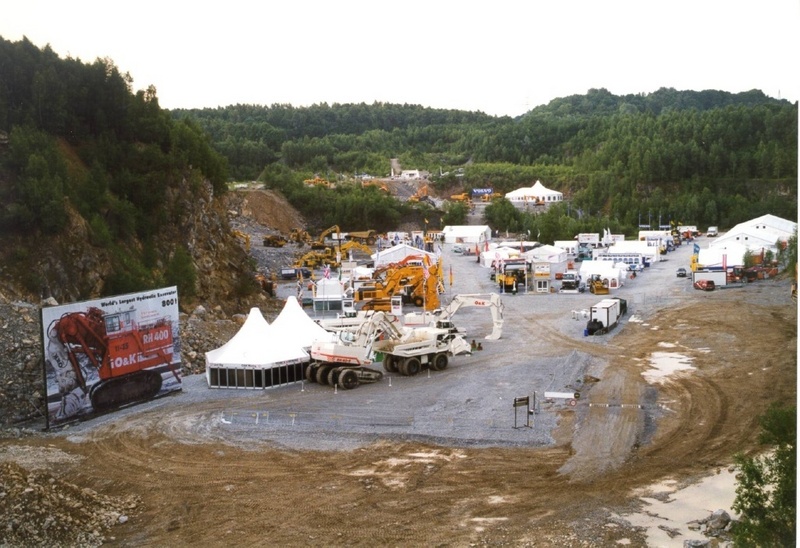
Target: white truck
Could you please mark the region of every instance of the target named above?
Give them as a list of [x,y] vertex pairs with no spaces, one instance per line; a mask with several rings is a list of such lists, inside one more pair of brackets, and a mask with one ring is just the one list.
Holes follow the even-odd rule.
[[706,234],[707,237],[714,237],[718,236],[718,227],[716,226],[709,226],[709,227]]
[[558,293],[572,293],[576,294],[583,291],[581,284],[581,279],[578,271],[568,270],[562,275],[561,282],[561,286]]
[[592,306],[590,310],[590,318],[587,323],[586,330],[586,335],[599,335],[606,334],[617,325],[621,317],[627,313],[627,300],[619,298],[607,298]]
[[368,367],[379,353],[383,356],[383,366],[385,371],[406,376],[417,375],[424,366],[439,372],[448,366],[450,357],[462,354],[471,354],[471,346],[461,335],[448,329],[427,326],[414,328],[405,328],[396,324],[394,316],[383,312],[375,312],[353,332],[340,330],[338,339],[334,341],[315,341],[311,348],[311,361],[305,371],[305,380],[351,390],[363,383],[378,382],[383,376],[382,372]]

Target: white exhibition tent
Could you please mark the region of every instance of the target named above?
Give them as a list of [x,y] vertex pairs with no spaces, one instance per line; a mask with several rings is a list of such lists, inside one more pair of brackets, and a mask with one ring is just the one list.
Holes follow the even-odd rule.
[[448,225],[443,228],[442,233],[444,236],[444,242],[451,244],[483,244],[490,241],[492,237],[491,228],[487,225]]
[[428,252],[413,246],[406,244],[400,244],[383,249],[377,253],[370,255],[374,262],[375,267],[399,262],[409,256],[427,256],[430,260],[432,264],[436,264],[438,258],[435,253]]
[[697,269],[708,269],[715,270],[722,269],[724,264],[725,268],[734,267],[744,267],[744,257],[747,250],[747,246],[733,241],[721,246],[714,247],[706,249],[700,249],[698,253]]
[[530,250],[523,254],[528,260],[530,262],[534,263],[538,262],[542,263],[547,262],[547,263],[556,264],[564,262],[567,260],[567,253],[563,248],[545,244]]
[[240,330],[226,343],[220,347],[206,353],[206,374],[209,387],[226,388],[266,388],[298,381],[303,379],[303,364],[309,360],[309,355],[300,345],[293,341],[285,339],[270,326],[257,307],[252,307]]
[[292,295],[287,298],[283,308],[270,326],[274,336],[278,337],[283,340],[288,341],[304,349],[309,349],[314,341],[321,340],[329,340],[335,335],[326,330],[311,318],[303,309],[296,297]]
[[764,250],[778,251],[777,241],[787,242],[797,229],[797,223],[768,214],[737,225],[727,232],[716,238],[709,244],[709,248],[720,248],[732,243],[738,243],[745,246],[749,251],[758,253]]
[[585,260],[580,263],[579,274],[583,283],[587,283],[594,275],[598,275],[603,281],[607,280],[609,289],[617,289],[623,285],[623,281],[628,273],[627,269],[627,265],[617,265],[608,261],[597,261]]
[[532,187],[526,187],[520,188],[505,194],[506,199],[515,204],[525,204],[531,202],[542,202],[546,204],[553,202],[559,202],[563,200],[563,193],[546,188],[538,179]]

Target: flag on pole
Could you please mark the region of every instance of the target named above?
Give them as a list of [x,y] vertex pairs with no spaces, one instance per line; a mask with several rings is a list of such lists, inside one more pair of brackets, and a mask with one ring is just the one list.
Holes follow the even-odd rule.
[[449,284],[451,288],[453,285],[453,274],[452,265],[450,265],[449,270]]
[[324,278],[329,279],[330,279],[330,266],[327,264],[326,263],[324,267],[323,274]]
[[423,265],[422,263],[423,271],[423,276],[424,280],[428,280],[430,276],[428,265],[426,260],[423,260]]

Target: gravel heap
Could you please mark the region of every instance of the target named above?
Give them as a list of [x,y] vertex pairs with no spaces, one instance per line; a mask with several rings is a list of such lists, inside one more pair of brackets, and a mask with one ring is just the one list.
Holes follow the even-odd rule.
[[139,502],[135,496],[116,498],[101,495],[94,491],[57,479],[46,473],[31,472],[12,462],[0,463],[0,513],[3,517],[0,532],[0,546],[51,546],[90,547],[101,546],[106,540],[106,533],[114,524],[126,522],[130,513],[136,510]]

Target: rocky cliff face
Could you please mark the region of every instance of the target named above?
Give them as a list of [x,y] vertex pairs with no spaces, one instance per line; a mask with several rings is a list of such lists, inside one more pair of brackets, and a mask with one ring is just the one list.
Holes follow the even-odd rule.
[[[253,292],[253,265],[228,223],[225,197],[213,197],[210,183],[190,192],[188,181],[183,181],[179,186],[168,190],[166,208],[170,222],[157,235],[155,244],[159,258],[155,268],[163,273],[176,248],[183,246],[189,251],[197,272],[196,297],[182,302],[184,309],[191,309],[198,302],[214,304],[233,311],[240,300]],[[90,299],[102,296],[106,280],[113,273],[111,251],[106,247],[94,245],[89,223],[73,208],[67,205],[69,221],[66,230],[57,236],[29,235],[12,235],[0,236],[2,262],[14,266],[0,267],[0,291],[9,296],[33,303],[49,297],[60,303]],[[137,241],[121,242],[134,254],[142,251],[142,243]]]
[[[75,211],[71,209],[68,230],[54,238],[0,235],[0,241],[6,245],[1,253],[14,249],[29,253],[28,268],[9,267],[5,261],[0,262],[0,427],[39,418],[44,408],[45,389],[42,372],[42,342],[39,310],[43,306],[93,299],[102,296],[104,281],[112,272],[109,251],[92,244],[89,224]],[[214,197],[210,185],[204,185],[199,192],[189,192],[188,182],[171,189],[167,196],[172,223],[159,234],[159,249],[162,259],[156,267],[162,270],[176,246],[186,246],[197,270],[196,297],[180,299],[182,313],[180,318],[183,374],[203,372],[204,353],[225,343],[237,330],[243,317],[252,306],[260,306],[265,312],[277,310],[281,304],[260,292],[254,282],[254,262],[232,231],[230,201],[235,197]]]

